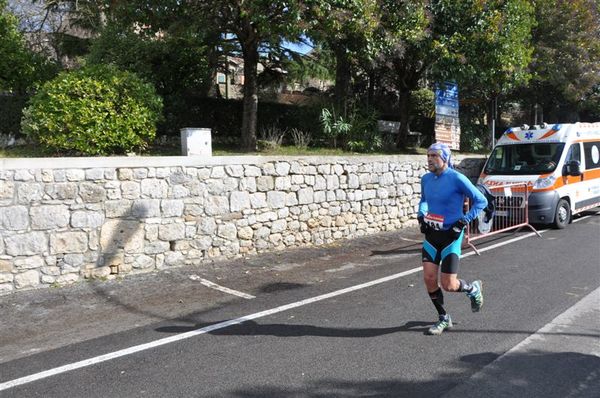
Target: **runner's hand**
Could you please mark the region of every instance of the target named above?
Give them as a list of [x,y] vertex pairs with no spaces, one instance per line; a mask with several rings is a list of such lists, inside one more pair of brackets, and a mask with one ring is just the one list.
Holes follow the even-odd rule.
[[467,224],[466,220],[462,219],[459,220],[453,224],[449,231],[453,239],[457,239],[460,235],[466,226]]
[[420,228],[420,232],[424,234],[427,234],[429,231],[429,226],[424,222],[424,218],[421,216],[417,217],[417,218]]

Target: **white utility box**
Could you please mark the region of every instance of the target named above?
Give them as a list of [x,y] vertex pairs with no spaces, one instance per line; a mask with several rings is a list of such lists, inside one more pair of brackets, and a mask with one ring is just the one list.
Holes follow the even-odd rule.
[[211,128],[183,128],[180,131],[181,139],[182,156],[212,156],[212,147]]

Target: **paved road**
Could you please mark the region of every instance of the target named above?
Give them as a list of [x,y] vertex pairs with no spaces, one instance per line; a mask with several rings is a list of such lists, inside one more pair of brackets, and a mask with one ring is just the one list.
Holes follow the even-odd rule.
[[[155,275],[46,291],[24,292],[0,298],[0,397],[17,397],[353,397],[506,396],[551,397],[597,397],[600,391],[600,215],[594,214],[578,220],[564,231],[548,230],[540,238],[527,232],[494,237],[479,245],[481,256],[465,253],[460,274],[467,279],[484,279],[486,300],[483,312],[471,314],[468,301],[463,295],[447,295],[446,301],[456,328],[438,337],[423,335],[436,316],[423,288],[419,268],[419,235],[413,230],[381,234],[326,248],[287,251],[199,268],[174,269]],[[205,279],[246,294],[245,298],[202,285]]]

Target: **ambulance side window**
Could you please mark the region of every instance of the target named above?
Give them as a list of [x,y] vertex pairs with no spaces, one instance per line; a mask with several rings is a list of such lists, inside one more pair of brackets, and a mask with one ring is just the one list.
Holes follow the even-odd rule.
[[586,170],[595,169],[600,168],[600,140],[595,142],[585,142],[584,144],[585,162],[585,166]]
[[568,163],[569,161],[576,160],[580,162],[581,162],[580,144],[576,143],[571,145],[568,152],[565,163]]

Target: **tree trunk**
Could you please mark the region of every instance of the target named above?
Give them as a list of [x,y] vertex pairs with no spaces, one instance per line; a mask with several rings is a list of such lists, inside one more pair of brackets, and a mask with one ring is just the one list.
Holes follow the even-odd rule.
[[348,99],[351,75],[350,64],[346,51],[346,47],[337,43],[335,48],[336,66],[336,73],[334,95],[335,93],[335,101],[339,114],[346,118],[347,116],[347,101]]
[[403,89],[399,91],[399,109],[400,123],[401,123],[398,135],[396,144],[397,148],[406,148],[408,142],[409,124],[409,108],[410,104],[411,90],[407,89]]
[[257,86],[258,43],[255,41],[250,41],[242,44],[244,63],[244,76],[243,99],[243,116],[241,137],[242,149],[247,152],[255,151],[257,142],[256,132],[257,126],[258,91]]

